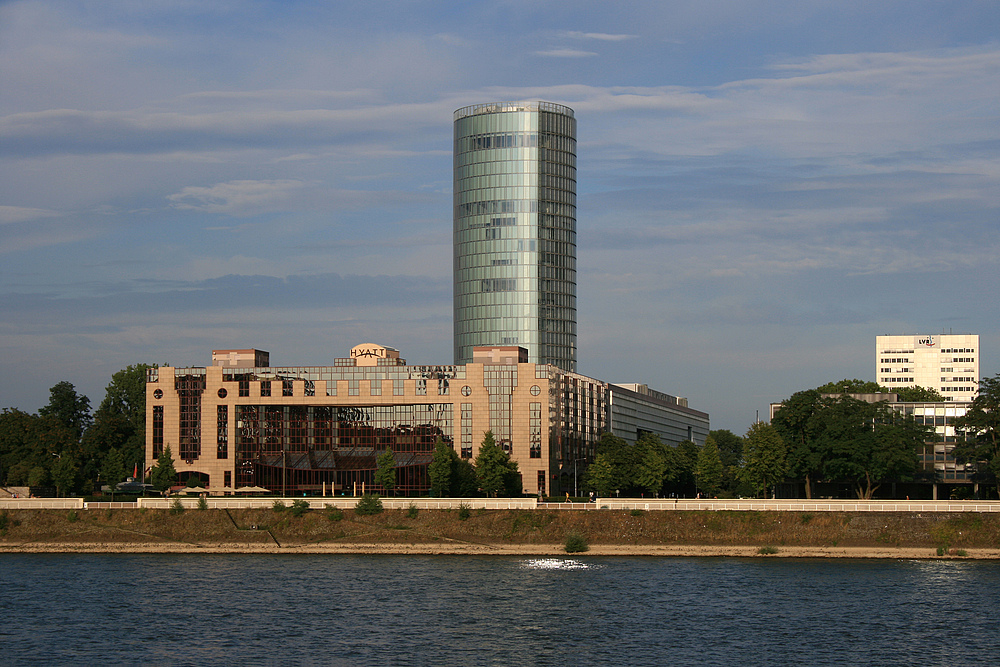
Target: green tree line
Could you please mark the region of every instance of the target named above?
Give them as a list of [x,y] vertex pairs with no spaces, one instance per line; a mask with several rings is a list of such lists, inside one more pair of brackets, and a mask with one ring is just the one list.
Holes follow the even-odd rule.
[[73,384],[67,381],[58,382],[50,390],[49,402],[33,414],[14,408],[4,408],[0,414],[0,483],[6,486],[54,487],[59,496],[87,493],[97,484],[115,486],[137,469],[141,475],[145,465],[145,392],[147,364],[135,364],[115,373],[107,386],[104,399],[92,413],[89,397],[77,393]]

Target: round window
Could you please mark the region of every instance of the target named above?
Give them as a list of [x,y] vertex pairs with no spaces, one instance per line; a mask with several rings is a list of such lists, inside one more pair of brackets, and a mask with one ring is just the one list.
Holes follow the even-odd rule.
[[155,389],[153,393],[155,399],[161,399],[163,395],[163,393],[161,389]]
[[533,385],[530,389],[530,393],[534,396],[538,396],[540,393],[540,387],[537,385]]
[[471,387],[467,385],[466,385],[462,387],[461,392],[463,396],[467,396],[471,395],[472,391]]
[[218,396],[223,399],[226,398],[227,394],[227,390],[224,388],[220,388],[218,391]]

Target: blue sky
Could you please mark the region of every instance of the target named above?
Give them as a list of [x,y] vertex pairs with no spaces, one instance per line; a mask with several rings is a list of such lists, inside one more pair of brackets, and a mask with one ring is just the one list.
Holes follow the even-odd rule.
[[1000,322],[997,303],[1000,188],[1000,3],[993,1],[882,1],[431,2],[0,1],[0,374],[0,405],[33,411],[47,402],[49,386],[66,379],[98,404],[112,372],[136,362],[206,365],[213,348],[256,347],[270,351],[273,365],[326,365],[362,341],[391,345],[413,364],[451,363],[451,136],[453,110],[477,102],[542,99],[574,107],[578,121],[579,371],[613,382],[644,382],[710,413],[713,427],[742,433],[767,405],[802,389],[847,377],[874,379],[874,336],[887,333],[980,333],[983,375],[997,374]]

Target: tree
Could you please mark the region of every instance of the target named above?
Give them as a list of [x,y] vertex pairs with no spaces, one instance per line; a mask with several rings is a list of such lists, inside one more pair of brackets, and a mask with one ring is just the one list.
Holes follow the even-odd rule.
[[76,462],[70,454],[60,456],[52,467],[51,472],[52,479],[57,489],[57,495],[64,496],[74,492],[77,484],[78,468]]
[[101,474],[113,495],[116,489],[116,485],[120,482],[124,480],[126,473],[123,459],[119,450],[112,448],[105,457],[101,470]]
[[635,447],[638,461],[634,467],[635,471],[634,483],[638,485],[652,495],[659,494],[665,484],[674,481],[677,477],[677,457],[673,449],[663,444],[659,436],[649,432],[640,434]]
[[845,379],[838,382],[830,382],[817,388],[818,393],[827,395],[845,394],[869,394],[880,393],[887,394],[892,393],[897,394],[899,402],[937,402],[945,400],[937,390],[918,386],[890,388],[880,385],[875,382],[855,379],[849,380]]
[[722,486],[724,474],[724,467],[715,440],[707,437],[705,445],[700,448],[696,466],[696,475],[699,488],[710,497],[716,497]]
[[595,458],[594,462],[589,465],[585,478],[585,486],[593,490],[600,496],[609,496],[615,489],[615,475],[614,468],[607,454],[603,453],[598,453]]
[[54,417],[75,435],[78,441],[92,422],[89,398],[82,395],[77,395],[73,384],[67,381],[62,381],[50,388],[50,399],[47,405],[39,409],[38,414],[42,416],[50,416]]
[[688,440],[679,443],[676,449],[677,470],[676,477],[678,486],[681,492],[685,495],[696,493],[696,488],[695,472],[699,450],[697,444],[692,441]]
[[885,402],[870,403],[859,401],[848,396],[824,399],[822,408],[813,417],[817,445],[825,456],[824,470],[829,477],[849,480],[854,486],[859,499],[869,499],[884,481],[896,478],[905,478],[914,472],[917,461],[917,447],[923,444],[928,434],[928,428],[915,422],[912,417],[898,414]]
[[460,458],[452,449],[452,457],[453,463],[452,470],[451,491],[450,495],[453,497],[467,498],[476,496],[479,488],[479,481],[474,467],[468,460]]
[[[79,449],[74,433],[56,417],[51,415],[45,416],[34,415],[15,409],[4,409],[0,415],[0,481],[5,481],[7,485],[19,485],[30,484],[28,479],[34,469],[40,468],[46,473],[40,477],[47,478],[58,456],[70,455],[75,456]],[[37,472],[33,477],[38,478]]]
[[744,438],[744,464],[740,476],[758,493],[762,493],[766,499],[768,488],[782,479],[786,471],[786,452],[784,443],[774,427],[763,422],[755,422],[750,428]]
[[145,469],[145,398],[147,370],[156,366],[145,364],[135,364],[115,373],[106,389],[105,397],[95,413],[93,426],[84,436],[84,448],[88,456],[99,459],[112,447],[119,449],[127,468],[134,466]]
[[901,387],[894,389],[888,389],[885,391],[896,393],[900,402],[942,402],[946,399],[936,390],[932,388],[928,388],[917,386],[912,387]]
[[963,438],[951,453],[960,463],[975,463],[981,472],[991,479],[1000,494],[1000,374],[990,378],[983,378],[979,383],[979,390],[966,414],[956,419],[954,424],[957,433]]
[[451,488],[451,484],[454,450],[445,443],[443,439],[439,436],[436,440],[431,462],[428,467],[428,474],[430,482],[430,491],[432,496],[442,497],[448,495]]
[[481,444],[474,466],[482,491],[488,495],[496,496],[503,491],[510,491],[512,484],[512,476],[517,475],[518,469],[517,463],[511,460],[509,456],[495,441],[492,431],[487,431]]
[[804,479],[806,498],[812,499],[812,484],[823,472],[825,464],[825,450],[817,443],[815,415],[821,408],[821,392],[817,389],[795,393],[781,405],[772,418],[772,424],[777,430],[788,449],[788,467],[791,474]]
[[177,475],[169,444],[163,450],[157,459],[157,463],[153,468],[151,472],[151,482],[155,488],[162,492],[165,491],[174,484],[177,478]]
[[717,448],[723,468],[722,491],[729,496],[735,496],[740,482],[738,474],[743,454],[743,443],[742,438],[725,429],[709,431],[705,445],[712,441]]
[[596,455],[603,455],[610,472],[606,481],[608,494],[617,491],[627,491],[639,487],[638,479],[638,467],[641,457],[641,453],[638,448],[628,445],[627,441],[606,431],[601,436],[596,448]]
[[849,380],[845,379],[837,382],[830,382],[817,388],[817,391],[821,394],[869,394],[881,392],[888,393],[891,391],[883,387],[872,381],[864,381],[856,379]]
[[376,464],[375,483],[383,487],[386,493],[391,493],[395,487],[396,481],[395,456],[391,449],[386,449],[385,452],[377,457]]

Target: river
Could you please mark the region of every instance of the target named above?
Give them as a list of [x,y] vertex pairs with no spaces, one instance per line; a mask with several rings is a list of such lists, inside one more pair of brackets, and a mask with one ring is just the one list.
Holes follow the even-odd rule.
[[4,665],[64,664],[201,665],[211,664],[452,665],[922,665],[993,664],[1000,652],[997,603],[1000,598],[1000,563],[988,561],[807,560],[782,559],[423,556],[5,554],[0,557],[0,641]]

